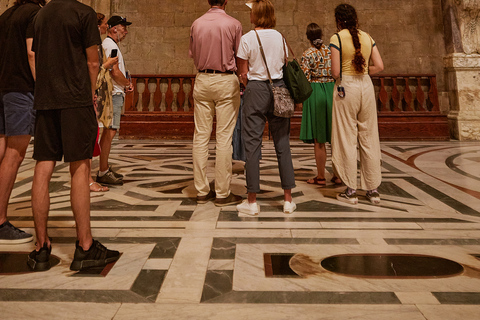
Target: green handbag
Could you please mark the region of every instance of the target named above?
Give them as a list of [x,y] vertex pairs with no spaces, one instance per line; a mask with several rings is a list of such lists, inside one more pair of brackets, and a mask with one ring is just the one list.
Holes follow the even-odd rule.
[[282,35],[283,38],[289,50],[293,57],[293,61],[288,61],[285,50],[284,48],[285,59],[285,63],[283,67],[283,79],[295,103],[302,103],[309,98],[313,91],[310,83],[306,77],[297,60],[291,48],[286,40]]

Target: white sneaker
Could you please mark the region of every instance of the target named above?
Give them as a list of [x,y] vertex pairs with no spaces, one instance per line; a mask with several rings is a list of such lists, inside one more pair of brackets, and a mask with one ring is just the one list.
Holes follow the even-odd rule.
[[371,203],[375,205],[379,205],[380,203],[380,196],[377,190],[373,192],[368,192],[366,193],[366,197]]
[[293,213],[296,209],[296,204],[295,204],[292,199],[292,202],[285,201],[284,203],[283,212],[287,214]]
[[256,216],[259,214],[260,210],[260,206],[258,206],[256,202],[254,203],[249,203],[247,199],[244,199],[242,203],[237,205],[236,207],[238,212],[239,212],[239,216]]

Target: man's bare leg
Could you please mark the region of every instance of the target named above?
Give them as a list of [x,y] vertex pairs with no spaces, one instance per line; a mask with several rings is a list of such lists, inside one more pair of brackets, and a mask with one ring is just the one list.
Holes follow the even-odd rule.
[[6,136],[1,134],[0,135],[0,163],[1,163],[5,153],[6,147]]
[[70,196],[72,210],[75,218],[76,224],[77,237],[79,241],[79,245],[85,250],[88,250],[91,246],[93,241],[92,238],[90,222],[90,197],[89,180],[90,170],[89,159],[77,161],[70,163],[71,184],[72,186]]
[[10,196],[14,185],[18,170],[24,158],[27,147],[31,137],[30,135],[22,135],[20,136],[13,136],[6,138],[6,148],[3,159],[0,163],[0,225],[6,221],[7,217],[7,209]]
[[55,161],[37,161],[34,173],[32,189],[32,207],[37,241],[36,246],[36,250],[39,251],[46,242],[49,247],[50,243],[48,236],[47,226],[50,202],[49,191],[49,184],[55,165]]
[[104,128],[100,139],[100,146],[101,150],[100,157],[99,171],[107,171],[109,168],[108,162],[111,149],[112,142],[118,130],[114,129]]

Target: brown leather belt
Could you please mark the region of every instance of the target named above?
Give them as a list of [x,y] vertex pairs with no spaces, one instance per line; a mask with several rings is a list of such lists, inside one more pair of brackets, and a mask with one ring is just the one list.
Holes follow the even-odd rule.
[[221,74],[233,74],[236,72],[232,71],[228,71],[230,70],[225,71],[221,71],[209,69],[205,69],[203,70],[199,70],[200,73],[205,73],[218,74],[216,73]]

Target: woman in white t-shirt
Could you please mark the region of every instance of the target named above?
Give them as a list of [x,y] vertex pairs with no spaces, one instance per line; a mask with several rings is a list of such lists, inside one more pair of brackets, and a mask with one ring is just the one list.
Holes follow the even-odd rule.
[[256,194],[260,191],[259,172],[262,138],[266,122],[268,120],[270,132],[273,138],[280,174],[281,186],[284,191],[284,204],[283,211],[290,214],[297,208],[291,197],[291,191],[295,186],[295,180],[289,141],[290,135],[290,119],[274,116],[273,111],[273,96],[266,67],[261,52],[257,34],[260,39],[274,86],[285,87],[282,68],[284,64],[286,48],[282,35],[274,29],[276,22],[273,5],[270,0],[251,0],[247,4],[251,9],[251,21],[256,28],[244,35],[241,39],[237,54],[238,62],[238,73],[241,81],[246,87],[242,115],[242,135],[244,142],[246,157],[246,162],[245,166],[248,198],[236,207],[240,215],[254,216],[259,214],[260,208],[256,201]]

